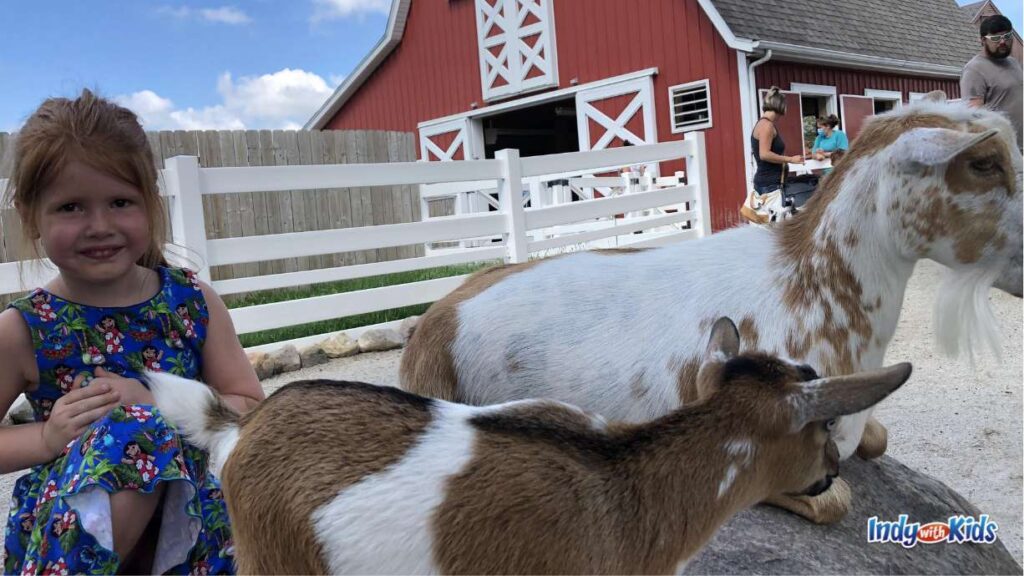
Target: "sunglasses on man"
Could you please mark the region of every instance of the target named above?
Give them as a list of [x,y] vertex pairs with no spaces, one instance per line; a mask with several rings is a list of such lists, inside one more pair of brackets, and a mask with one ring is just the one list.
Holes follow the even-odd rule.
[[995,34],[985,35],[984,38],[992,43],[996,43],[1004,41],[1008,42],[1012,39],[1013,31],[1000,34]]

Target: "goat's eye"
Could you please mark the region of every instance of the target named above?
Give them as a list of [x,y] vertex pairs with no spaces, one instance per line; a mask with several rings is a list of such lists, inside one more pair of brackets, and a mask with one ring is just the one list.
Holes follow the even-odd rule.
[[830,419],[824,423],[825,430],[829,432],[832,432],[835,428],[837,423],[837,419]]
[[970,164],[971,169],[977,172],[987,173],[999,170],[1000,169],[999,165],[993,158],[989,157],[987,158],[983,158],[971,161]]

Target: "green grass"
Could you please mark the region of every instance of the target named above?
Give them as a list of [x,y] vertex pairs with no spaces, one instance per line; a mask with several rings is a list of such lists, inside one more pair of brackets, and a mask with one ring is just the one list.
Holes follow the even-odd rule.
[[[495,261],[442,267],[291,288],[256,292],[226,299],[229,308],[236,308],[382,287],[467,274],[500,263]],[[430,304],[417,305],[298,325],[240,335],[242,346],[249,347],[396,320],[424,313]]]

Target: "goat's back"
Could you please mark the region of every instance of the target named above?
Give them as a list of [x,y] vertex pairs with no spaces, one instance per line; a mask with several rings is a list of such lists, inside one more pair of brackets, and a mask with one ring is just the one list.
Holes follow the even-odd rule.
[[775,242],[767,230],[749,227],[720,233],[708,238],[645,251],[585,252],[517,266],[490,282],[467,282],[459,291],[438,302],[423,316],[402,357],[402,387],[420,394],[479,405],[536,397],[557,399],[618,420],[644,421],[680,406],[688,382],[694,380],[708,329],[717,317],[727,316],[741,320],[782,305],[779,290],[772,282],[768,265]]
[[314,512],[335,497],[338,492],[398,461],[430,422],[430,400],[394,389],[359,383],[318,380],[297,382],[284,386],[242,419],[238,444],[223,468],[222,479],[233,527],[240,573],[326,573],[320,545],[311,522]]

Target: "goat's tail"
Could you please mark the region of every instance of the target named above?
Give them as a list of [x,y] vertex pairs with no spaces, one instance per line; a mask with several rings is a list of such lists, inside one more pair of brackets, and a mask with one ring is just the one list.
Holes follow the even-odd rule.
[[210,467],[218,477],[225,462],[237,443],[239,436],[239,415],[224,403],[220,396],[205,384],[165,373],[147,372],[144,377],[155,399],[156,407],[167,421],[177,429],[190,443],[207,451],[210,455]]

